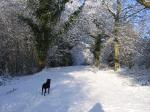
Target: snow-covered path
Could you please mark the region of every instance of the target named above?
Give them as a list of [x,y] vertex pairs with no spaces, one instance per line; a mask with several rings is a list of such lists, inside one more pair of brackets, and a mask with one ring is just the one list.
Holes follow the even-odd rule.
[[[150,112],[150,87],[142,86],[132,86],[132,82],[128,78],[122,77],[116,73],[110,70],[104,71],[98,71],[91,67],[78,66],[76,67],[57,68],[51,69],[46,69],[39,73],[31,76],[21,77],[14,80],[6,86],[0,86],[0,112]],[[48,78],[52,78],[52,85],[50,94],[45,96],[41,96],[41,86],[43,82]]]

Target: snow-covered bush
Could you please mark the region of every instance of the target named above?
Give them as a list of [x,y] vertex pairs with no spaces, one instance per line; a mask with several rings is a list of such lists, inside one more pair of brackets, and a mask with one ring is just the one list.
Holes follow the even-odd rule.
[[1,72],[0,75],[0,86],[7,84],[5,83],[8,82],[13,78],[8,74],[5,74]]
[[17,74],[26,74],[36,72],[32,69],[36,68],[36,57],[34,47],[34,42],[33,36],[31,32],[29,27],[24,24],[20,23],[20,22],[18,19],[18,14],[22,13],[25,9],[25,2],[21,0],[22,1],[14,0],[15,1],[10,0],[4,1],[6,0],[1,0],[3,1],[0,1],[0,42],[0,68],[4,73]]
[[137,46],[137,54],[134,59],[135,65],[141,67],[150,68],[150,39],[148,38],[144,38],[146,39],[140,39],[140,42]]

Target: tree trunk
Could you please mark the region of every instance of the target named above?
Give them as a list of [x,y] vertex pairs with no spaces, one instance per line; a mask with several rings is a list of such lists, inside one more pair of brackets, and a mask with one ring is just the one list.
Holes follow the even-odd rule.
[[95,66],[99,68],[100,66],[100,59],[101,45],[101,36],[103,35],[100,35],[102,34],[98,35],[95,39],[94,53],[95,62]]
[[114,65],[115,67],[114,68],[116,72],[120,67],[119,58],[119,44],[118,40],[115,40],[114,45]]
[[100,52],[96,51],[95,54],[95,66],[99,68],[100,64],[100,55],[99,57]]
[[117,0],[117,15],[116,13],[114,20],[115,18],[114,31],[115,38],[114,41],[114,68],[116,72],[120,67],[119,58],[120,53],[119,52],[119,41],[118,36],[119,38],[120,24],[120,18],[122,10],[122,0]]
[[115,37],[114,42],[114,70],[116,71],[120,68],[119,57],[120,53],[119,52],[119,38],[118,40],[119,36],[119,29],[120,25],[119,22],[119,18],[117,19],[116,17],[115,22],[115,26],[114,30],[115,28],[114,33]]
[[47,55],[49,47],[49,36],[47,31],[45,29],[45,32],[41,33],[40,38],[37,38],[36,40],[37,44],[36,42],[36,47],[38,59],[38,71],[41,71],[46,65]]
[[44,68],[46,64],[46,60],[44,60],[38,59],[38,71],[40,71]]

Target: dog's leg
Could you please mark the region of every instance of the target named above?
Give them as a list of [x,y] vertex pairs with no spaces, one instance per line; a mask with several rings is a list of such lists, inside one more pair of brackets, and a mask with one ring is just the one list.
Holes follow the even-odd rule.
[[46,92],[46,88],[45,87],[44,95],[45,97]]
[[42,89],[42,96],[43,94],[43,87]]
[[48,93],[49,95],[50,88],[48,88]]

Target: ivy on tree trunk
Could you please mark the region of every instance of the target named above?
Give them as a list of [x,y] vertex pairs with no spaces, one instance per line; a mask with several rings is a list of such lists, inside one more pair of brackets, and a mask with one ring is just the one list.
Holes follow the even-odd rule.
[[[53,41],[58,37],[53,35],[55,34],[52,34],[53,28],[55,24],[56,24],[59,19],[61,15],[61,12],[64,10],[65,6],[65,4],[70,0],[63,0],[59,1],[55,0],[29,0],[27,1],[28,5],[28,8],[32,8],[30,9],[33,10],[33,15],[34,15],[37,22],[35,23],[32,18],[23,16],[24,15],[19,15],[19,19],[26,23],[28,25],[29,25],[35,37],[35,46],[37,54],[38,63],[39,71],[43,69],[44,68],[46,64],[47,54],[49,47],[54,41]],[[33,8],[34,6],[34,10]]]

